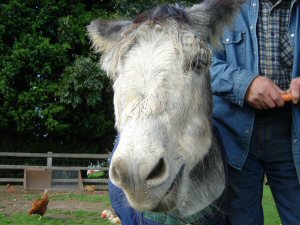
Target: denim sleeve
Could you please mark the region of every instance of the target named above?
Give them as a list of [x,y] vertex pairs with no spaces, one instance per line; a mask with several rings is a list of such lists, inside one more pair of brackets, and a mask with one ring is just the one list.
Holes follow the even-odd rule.
[[238,105],[242,107],[244,103],[244,99],[248,88],[251,83],[258,75],[250,72],[237,66],[229,64],[225,60],[226,53],[223,49],[223,51],[215,52],[213,54],[212,60],[212,64],[210,69],[211,73],[211,79],[212,91],[214,95],[220,96],[224,98],[230,102]]

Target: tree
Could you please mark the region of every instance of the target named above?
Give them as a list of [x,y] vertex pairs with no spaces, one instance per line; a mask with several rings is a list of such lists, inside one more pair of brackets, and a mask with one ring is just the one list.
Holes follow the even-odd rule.
[[128,17],[134,17],[138,15],[140,13],[148,9],[150,9],[159,5],[164,4],[169,4],[171,3],[176,4],[180,7],[185,7],[191,5],[191,3],[195,3],[195,1],[188,0],[186,1],[176,1],[172,0],[168,1],[162,0],[155,0],[151,1],[143,0],[135,0],[137,1],[129,0],[113,0],[113,2],[119,13]]
[[[137,14],[145,9],[155,6],[164,2],[163,0],[148,1],[142,0],[127,0],[123,1],[117,0],[96,0],[80,1],[76,0],[66,1],[43,0],[41,1],[3,0],[0,6],[0,132],[1,138],[0,151],[59,151],[98,152],[105,149],[110,150],[115,136],[111,85],[106,76],[98,65],[99,58],[91,53],[90,45],[86,32],[86,26],[96,18],[108,19],[122,17],[132,18]],[[37,143],[42,143],[40,147],[32,148]],[[179,3],[187,5],[188,1]]]
[[[108,18],[109,14],[105,7],[110,7],[110,2],[102,5],[97,1],[91,1],[85,4],[78,1],[54,1],[50,0],[38,1],[29,1],[14,0],[5,2],[0,5],[0,86],[0,135],[6,138],[6,142],[18,140],[22,143],[51,142],[57,147],[57,143],[73,144],[78,141],[80,146],[90,142],[106,147],[110,147],[114,137],[113,116],[111,98],[112,94],[107,87],[109,83],[105,75],[97,66],[98,59],[90,55],[90,48],[85,26],[96,17]],[[111,140],[103,142],[102,137]],[[0,146],[5,151],[5,143]]]

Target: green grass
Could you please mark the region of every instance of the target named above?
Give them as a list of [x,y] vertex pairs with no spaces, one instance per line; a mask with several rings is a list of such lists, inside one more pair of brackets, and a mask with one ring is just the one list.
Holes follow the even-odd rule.
[[[96,210],[73,210],[67,209],[63,210],[59,209],[49,209],[41,220],[39,220],[39,216],[33,215],[29,216],[27,212],[25,211],[13,213],[9,215],[6,215],[2,212],[0,212],[0,224],[11,225],[78,225],[113,225],[107,220],[101,219],[100,214],[102,209],[110,207],[110,202],[109,197],[107,193],[101,195],[97,194],[77,193],[55,193],[57,194],[52,194],[50,200],[53,201],[65,201],[70,202],[75,204],[86,203],[90,202],[94,204],[99,202],[101,202],[101,207],[95,211]],[[281,224],[274,202],[269,186],[265,186],[264,191],[263,204],[265,216],[265,225],[279,225]],[[34,194],[28,193],[21,198],[32,201],[40,196],[40,194]],[[4,209],[7,207],[0,204],[0,209]],[[10,197],[14,199],[14,196]]]
[[66,211],[63,213],[63,217],[57,217],[55,213],[60,213],[62,212],[49,211],[46,216],[39,220],[39,216],[30,216],[26,213],[19,213],[8,216],[4,215],[5,214],[0,214],[0,224],[7,225],[11,224],[12,225],[68,225],[96,225],[94,224],[101,225],[112,225],[108,220],[104,220],[100,218],[99,213],[83,211]]
[[[100,195],[81,193],[63,193],[59,194],[56,194],[51,196],[51,200],[53,200],[60,201],[58,200],[65,201],[72,200],[80,202],[92,202],[96,203],[101,201],[101,202],[107,206],[111,205],[110,204],[110,202],[109,195],[107,194]],[[28,200],[33,201],[33,200],[41,198],[41,194],[28,194],[23,198],[26,200]],[[1,205],[0,207],[1,209]]]
[[[82,193],[74,193],[70,192],[72,193],[59,193],[52,196],[51,197],[52,200],[74,200],[86,202],[98,202],[104,199],[108,200],[109,202],[109,197],[106,195],[98,195]],[[33,200],[41,197],[41,194],[27,194],[25,198],[27,200]]]
[[270,186],[264,186],[263,205],[265,220],[265,225],[280,225],[281,223],[277,210],[275,205],[271,191],[269,187]]
[[[39,215],[29,215],[27,210],[29,209],[32,201],[41,197],[41,192],[17,193],[12,193],[4,196],[5,192],[1,192],[2,197],[0,203],[0,225],[67,225],[113,225],[106,219],[101,219],[101,211],[105,209],[110,209],[110,200],[107,192],[102,193],[72,192],[68,193],[64,192],[50,192],[49,196],[52,207],[48,207],[46,214],[39,220]],[[13,211],[16,204],[17,206],[17,210]],[[79,207],[80,205],[84,205],[83,207]]]
[[74,200],[82,202],[100,202],[100,200],[103,204],[103,202],[109,205],[110,203],[109,195],[108,194],[102,195],[89,195],[78,193],[71,193],[67,194],[58,194],[52,197],[51,199],[56,200]]

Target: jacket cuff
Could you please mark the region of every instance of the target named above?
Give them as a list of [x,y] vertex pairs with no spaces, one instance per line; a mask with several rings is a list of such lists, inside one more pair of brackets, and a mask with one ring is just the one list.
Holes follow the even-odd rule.
[[260,75],[251,73],[248,71],[244,70],[240,76],[238,76],[234,86],[234,91],[236,94],[236,96],[235,103],[241,107],[243,107],[245,100],[245,96],[248,89],[253,80]]

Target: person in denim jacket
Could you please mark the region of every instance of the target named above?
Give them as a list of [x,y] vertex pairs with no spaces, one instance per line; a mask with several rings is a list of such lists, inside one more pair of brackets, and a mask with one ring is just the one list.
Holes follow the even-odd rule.
[[[229,182],[234,191],[234,195],[230,203],[228,215],[231,225],[263,225],[262,197],[264,176],[266,173],[280,216],[283,225],[295,225],[300,224],[300,108],[300,84],[300,0],[248,0],[242,7],[241,12],[237,15],[233,26],[226,29],[221,41],[222,47],[214,50],[211,68],[214,105],[214,122],[221,134],[229,167]],[[292,94],[292,102],[284,102],[281,95],[287,92]]]

